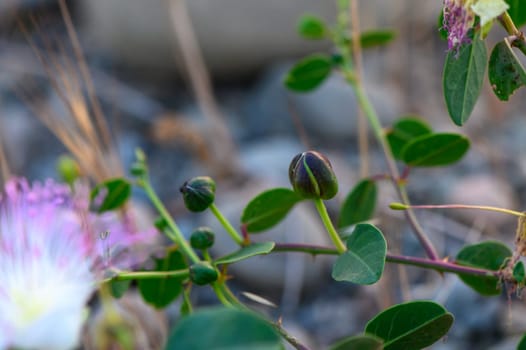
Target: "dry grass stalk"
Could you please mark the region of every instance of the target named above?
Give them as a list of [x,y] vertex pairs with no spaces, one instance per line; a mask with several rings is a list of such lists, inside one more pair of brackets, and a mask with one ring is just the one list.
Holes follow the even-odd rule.
[[2,139],[0,136],[0,188],[3,188],[3,186],[10,176],[10,171],[8,163],[3,144]]
[[[59,0],[60,11],[63,17],[73,53],[74,59],[69,58],[66,48],[60,40],[53,40],[43,34],[39,37],[45,49],[41,50],[31,36],[23,23],[19,21],[20,28],[27,38],[28,42],[42,66],[52,87],[60,99],[67,111],[66,115],[60,115],[28,98],[25,98],[36,115],[59,139],[77,160],[83,173],[96,181],[101,181],[111,177],[122,176],[123,170],[116,153],[115,147],[111,140],[109,129],[96,96],[93,82],[69,13],[64,0]],[[44,33],[37,22],[32,16],[31,21],[37,33]]]

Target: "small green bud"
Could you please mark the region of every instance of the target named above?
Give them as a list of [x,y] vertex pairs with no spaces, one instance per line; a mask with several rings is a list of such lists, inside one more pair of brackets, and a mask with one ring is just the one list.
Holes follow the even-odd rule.
[[195,177],[185,182],[180,189],[187,209],[193,212],[201,212],[205,210],[214,202],[216,185],[213,179],[207,176],[198,176],[200,177]]
[[189,271],[190,280],[194,283],[198,285],[204,285],[209,284],[217,280],[219,276],[218,272],[210,263],[205,261],[201,261],[190,266]]
[[308,151],[299,154],[294,157],[289,168],[289,178],[295,192],[304,198],[313,198],[330,199],[334,197],[338,190],[338,183],[330,162],[325,156],[318,152],[314,151]]
[[191,245],[194,249],[198,249],[202,250],[207,249],[213,246],[215,238],[215,236],[211,229],[207,227],[199,227],[191,234],[190,241]]
[[136,162],[134,163],[133,163],[130,169],[130,173],[135,176],[142,176],[146,174],[147,172],[147,171],[145,163],[141,162]]
[[59,156],[57,163],[57,170],[63,180],[70,185],[74,183],[76,179],[80,176],[80,168],[77,162],[71,157],[66,155]]
[[409,206],[402,203],[397,202],[393,202],[389,204],[390,209],[395,210],[405,210],[409,209]]
[[164,217],[160,216],[156,218],[154,222],[154,226],[160,231],[163,232],[168,226],[168,224]]

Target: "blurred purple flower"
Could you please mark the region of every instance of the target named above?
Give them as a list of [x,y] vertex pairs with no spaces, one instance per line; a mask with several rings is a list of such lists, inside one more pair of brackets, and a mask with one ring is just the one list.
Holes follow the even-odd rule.
[[86,303],[106,271],[110,268],[128,268],[139,261],[135,258],[127,257],[122,253],[136,245],[150,241],[155,237],[155,229],[144,233],[134,232],[131,218],[112,213],[98,215],[88,212],[89,192],[86,186],[78,186],[73,193],[68,186],[51,181],[30,185],[23,178],[8,182],[0,199],[0,349],[15,348],[46,349],[71,349],[77,345],[81,327],[86,317]]
[[471,40],[468,33],[474,23],[475,15],[471,7],[473,0],[444,0],[443,15],[443,28],[447,31],[448,49],[450,51],[454,51],[458,52],[459,47],[464,44],[469,44]]

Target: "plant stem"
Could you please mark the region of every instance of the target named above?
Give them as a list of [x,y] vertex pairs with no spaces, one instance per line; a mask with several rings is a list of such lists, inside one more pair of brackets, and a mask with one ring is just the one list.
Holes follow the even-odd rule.
[[[354,79],[348,79],[350,85],[354,88],[359,103],[366,116],[379,144],[382,148],[391,177],[392,182],[403,204],[410,205],[408,195],[405,186],[398,182],[400,175],[390,148],[387,143],[379,119],[362,86]],[[412,210],[410,208],[404,212],[407,220],[412,228],[425,251],[427,256],[433,260],[439,260],[439,257],[432,243],[424,232]]]
[[502,15],[498,17],[499,21],[509,35],[515,36],[515,40],[513,40],[511,44],[516,47],[520,49],[523,54],[526,55],[526,38],[523,32],[517,29],[515,24],[510,16],[506,10]]
[[159,198],[153,189],[148,179],[141,179],[140,184],[143,188],[152,203],[159,213],[165,220],[170,230],[171,231],[165,231],[166,235],[176,243],[180,248],[185,255],[194,263],[200,262],[200,260],[196,253],[192,249],[172,217],[168,212],[164,205]]
[[[448,272],[460,274],[464,274],[482,276],[492,276],[499,277],[501,272],[497,271],[489,270],[466,266],[462,266],[454,263],[441,260],[433,260],[425,258],[406,256],[402,256],[388,253],[386,256],[386,262],[400,264],[415,266],[435,270],[441,272]],[[336,249],[322,246],[297,244],[279,244],[279,243],[274,246],[273,252],[299,252],[308,253],[314,255],[322,254],[325,255],[338,255],[340,254]]]
[[231,302],[225,296],[221,287],[221,283],[217,282],[212,283],[211,285],[213,289],[219,300],[224,306],[231,307],[233,306]]
[[442,205],[410,205],[410,208],[415,209],[473,209],[489,211],[497,212],[516,216],[521,217],[526,216],[525,212],[521,212],[509,209],[491,206],[479,205],[452,204],[446,204]]
[[234,241],[239,245],[242,246],[244,245],[244,241],[240,234],[235,229],[231,224],[222,214],[214,203],[212,203],[209,208]]
[[120,273],[114,277],[109,279],[110,280],[123,281],[127,280],[150,279],[159,279],[173,277],[179,277],[184,278],[188,277],[189,273],[189,269],[182,269],[184,270],[162,271],[148,271],[128,272],[124,272]]
[[282,327],[281,322],[281,321],[276,322],[278,323],[271,323],[274,327],[283,338],[293,347],[297,350],[309,350],[309,348],[301,343],[300,342],[297,338],[291,335]]
[[340,254],[346,251],[346,247],[340,237],[338,233],[335,229],[329,216],[326,208],[321,198],[315,198],[314,202],[321,218],[331,239],[337,250]]

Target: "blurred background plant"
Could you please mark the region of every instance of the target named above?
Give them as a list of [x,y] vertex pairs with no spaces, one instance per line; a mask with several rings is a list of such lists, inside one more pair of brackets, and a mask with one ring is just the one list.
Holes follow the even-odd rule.
[[[150,180],[186,234],[202,223],[221,231],[211,214],[187,215],[179,188],[187,178],[207,173],[217,180],[217,205],[233,223],[237,223],[244,207],[255,194],[271,187],[288,187],[287,171],[291,156],[307,148],[321,149],[329,155],[342,191],[326,205],[333,216],[353,185],[367,174],[381,174],[384,167],[380,149],[368,142],[358,117],[358,103],[349,86],[335,73],[317,90],[305,95],[290,94],[283,86],[283,78],[294,60],[310,52],[331,50],[330,42],[306,41],[296,34],[297,19],[308,12],[334,23],[337,19],[337,3],[296,0],[288,2],[180,0],[157,1],[79,0],[66,2],[73,14],[71,19],[62,0],[11,0],[0,4],[1,31],[0,44],[0,132],[5,152],[0,152],[2,176],[11,173],[38,179],[58,176],[55,166],[57,158],[66,152],[74,157],[82,175],[90,178],[93,184],[119,176],[133,163],[137,145],[148,155]],[[331,257],[311,257],[291,253],[254,258],[230,268],[233,290],[253,292],[273,301],[280,309],[263,309],[270,317],[282,317],[284,327],[315,348],[324,347],[345,336],[362,331],[365,322],[382,309],[408,299],[434,299],[458,317],[446,344],[435,344],[435,348],[504,348],[507,341],[516,344],[526,325],[523,301],[516,301],[510,315],[505,299],[484,299],[451,276],[425,273],[420,270],[390,265],[377,285],[366,287],[329,281]],[[355,2],[352,36],[375,28],[390,28],[397,37],[386,45],[366,49],[355,58],[360,77],[384,125],[391,125],[396,118],[407,114],[423,116],[434,130],[455,131],[441,93],[441,77],[447,44],[438,34],[442,2],[400,1]],[[524,146],[524,89],[519,89],[505,105],[497,99],[486,81],[472,115],[476,116],[462,130],[472,142],[471,150],[461,163],[443,169],[421,170],[410,180],[409,195],[414,203],[462,203],[494,205],[507,208],[524,208],[526,159],[517,151]],[[516,219],[496,214],[456,211],[445,216],[440,212],[418,213],[441,257],[456,254],[463,245],[490,237],[513,243]],[[118,339],[111,315],[117,312],[138,337],[136,344],[146,344],[166,326],[165,317],[137,304],[141,299],[131,296],[121,305],[109,306],[110,316],[94,312],[86,336],[98,329],[108,329],[109,339]],[[420,249],[403,217],[387,207],[397,197],[387,183],[379,182],[379,201],[373,220],[390,238],[390,251],[419,255]],[[310,206],[299,204],[281,226],[265,234],[262,240],[330,245]],[[225,234],[217,235],[212,253],[219,257],[236,249],[236,244]],[[137,333],[135,326],[144,330],[143,316],[125,317],[131,309],[159,321],[159,327]],[[202,287],[192,295],[194,305],[215,303],[214,295]],[[142,191],[136,191],[133,202],[146,217],[143,222],[153,222]],[[180,311],[174,304],[166,309],[170,321],[176,320]],[[493,43],[505,34],[494,29],[487,41]],[[94,349],[93,337],[85,342]],[[486,317],[473,315],[474,308]]]

